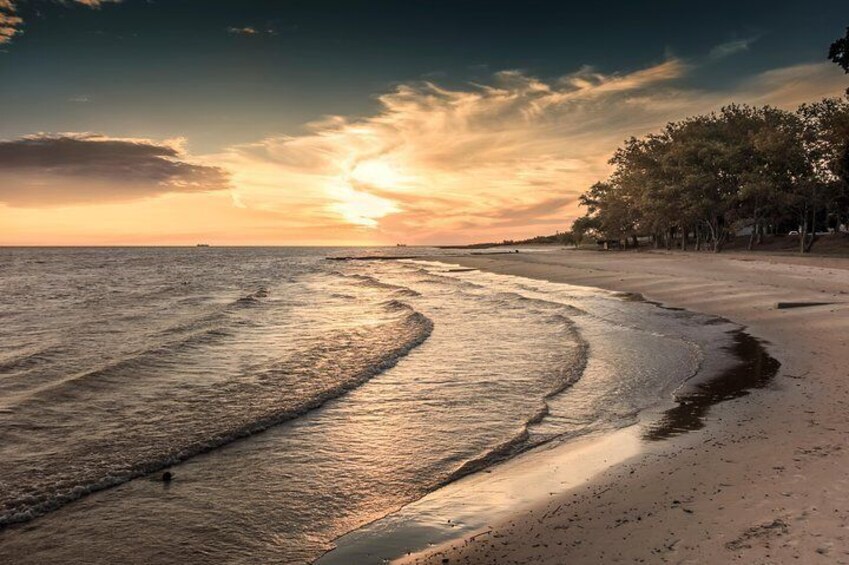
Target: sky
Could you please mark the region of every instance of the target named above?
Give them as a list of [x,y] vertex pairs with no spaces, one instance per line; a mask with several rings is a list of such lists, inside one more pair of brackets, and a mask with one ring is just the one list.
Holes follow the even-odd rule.
[[826,59],[829,44],[849,26],[849,9],[845,1],[702,2],[613,0],[605,2],[362,0],[0,0],[0,245],[314,245],[447,244],[518,239],[566,230],[581,212],[578,195],[610,172],[607,160],[624,139],[658,130],[668,121],[715,110],[732,101],[793,109],[803,102],[841,94],[849,85],[849,77]]

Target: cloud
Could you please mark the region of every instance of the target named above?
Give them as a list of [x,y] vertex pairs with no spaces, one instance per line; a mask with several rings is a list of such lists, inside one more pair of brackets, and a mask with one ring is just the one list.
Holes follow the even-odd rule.
[[718,60],[723,59],[738,53],[748,51],[751,45],[756,42],[759,38],[758,36],[726,42],[715,46],[709,53],[708,57],[712,60]]
[[232,27],[228,28],[228,32],[232,34],[241,35],[256,35],[261,33],[252,27],[247,26],[245,27]]
[[[22,240],[35,224],[58,232],[63,211],[71,218],[92,218],[101,231],[91,241],[109,241],[109,231],[133,230],[125,241],[166,241],[165,234],[181,234],[179,241],[342,243],[446,243],[523,238],[564,229],[582,212],[577,205],[577,195],[610,173],[609,157],[624,139],[659,130],[668,121],[715,110],[731,102],[772,105],[792,109],[803,102],[844,92],[845,74],[829,63],[795,65],[752,76],[723,91],[693,88],[687,80],[699,68],[675,58],[631,72],[604,73],[587,66],[557,78],[543,79],[515,69],[496,73],[484,81],[449,88],[432,81],[407,82],[377,96],[378,109],[362,117],[329,116],[308,124],[300,135],[277,135],[230,147],[214,155],[188,157],[180,140],[163,142],[82,134],[40,135],[0,143],[0,200],[18,208],[0,207],[0,221],[6,228],[13,220]],[[81,236],[96,227],[77,223],[62,231]],[[48,207],[75,203],[81,204],[72,210]],[[160,197],[126,202],[155,194]],[[108,212],[109,220],[95,218]]]
[[7,43],[16,35],[20,32],[20,28],[24,21],[16,14],[14,6],[10,0],[0,0],[0,44]]
[[275,33],[274,30],[269,28],[264,30],[249,26],[243,27],[230,27],[227,29],[228,33],[235,35],[249,36],[264,35],[272,35]]
[[278,136],[231,148],[212,159],[232,173],[235,198],[246,207],[282,212],[295,210],[321,222],[341,222],[377,231],[390,240],[403,238],[427,243],[452,230],[465,230],[470,238],[503,236],[505,229],[526,232],[531,225],[562,226],[567,223],[568,207],[591,180],[606,174],[608,153],[626,136],[662,122],[653,108],[629,104],[629,100],[668,88],[689,73],[689,65],[674,59],[629,73],[603,74],[588,67],[550,82],[519,71],[497,72],[487,84],[469,84],[466,88],[448,89],[428,81],[400,85],[377,98],[381,109],[372,116],[356,119],[335,115],[307,125],[308,134],[297,136]]
[[100,8],[103,4],[112,3],[119,3],[123,0],[73,0],[73,2],[93,8]]
[[791,109],[803,101],[838,94],[845,88],[843,74],[825,63],[794,66],[757,75],[726,91],[705,91],[688,86],[686,80],[695,67],[675,58],[628,73],[605,74],[588,67],[549,81],[513,70],[496,73],[487,83],[449,89],[429,81],[402,84],[377,97],[380,107],[373,115],[357,118],[331,116],[307,125],[307,133],[296,136],[274,136],[249,144],[234,146],[211,159],[232,173],[234,198],[245,207],[285,215],[290,225],[342,223],[374,233],[379,240],[424,243],[491,240],[534,235],[566,228],[579,211],[576,196],[609,173],[608,158],[624,139],[660,129],[668,121],[714,110],[731,102],[770,104]]
[[[0,44],[8,43],[17,35],[22,33],[23,19],[17,15],[15,0],[0,0]],[[72,3],[81,5],[96,9],[100,8],[103,4],[112,3],[118,3],[123,0],[71,0]]]
[[739,89],[747,95],[745,101],[754,104],[766,104],[791,109],[805,102],[831,96],[841,96],[845,91],[847,84],[846,77],[839,68],[829,62],[795,65],[767,71],[744,81]]
[[73,133],[52,135],[41,134],[0,142],[0,201],[12,206],[29,207],[57,206],[83,202],[101,203],[107,201],[130,200],[172,192],[202,192],[226,189],[228,185],[227,175],[221,168],[193,163],[186,158],[181,147],[182,139],[161,143],[143,139],[110,138],[102,135]]

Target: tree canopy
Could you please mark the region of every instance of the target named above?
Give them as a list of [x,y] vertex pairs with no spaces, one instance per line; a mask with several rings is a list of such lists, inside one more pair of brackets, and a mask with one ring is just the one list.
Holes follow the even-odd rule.
[[840,66],[847,73],[849,73],[849,27],[847,27],[846,36],[838,39],[830,46],[828,58],[832,61]]
[[708,247],[719,252],[730,237],[744,229],[751,233],[750,246],[756,245],[764,233],[799,232],[801,251],[809,250],[818,230],[849,224],[849,99],[832,98],[801,106],[795,113],[767,106],[757,107],[735,104],[724,107],[719,111],[670,123],[661,131],[644,137],[628,139],[609,160],[614,169],[609,178],[592,186],[579,200],[588,213],[572,226],[576,241],[588,235],[620,241],[625,246],[641,237],[649,237],[656,245]]

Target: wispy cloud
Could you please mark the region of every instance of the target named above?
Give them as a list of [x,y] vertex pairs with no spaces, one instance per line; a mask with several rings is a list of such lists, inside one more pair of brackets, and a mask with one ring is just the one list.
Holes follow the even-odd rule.
[[270,28],[262,29],[255,27],[247,26],[242,27],[230,27],[227,29],[228,33],[235,35],[249,36],[268,35],[272,35],[275,33],[273,29]]
[[777,105],[790,108],[808,99],[841,93],[844,76],[826,64],[802,65],[774,71],[749,79],[733,90],[708,92],[687,87],[685,79],[694,68],[675,58],[631,73],[605,74],[587,67],[555,80],[544,80],[519,71],[498,72],[488,82],[450,90],[433,82],[405,83],[378,97],[381,109],[372,116],[354,119],[335,115],[309,125],[305,135],[270,137],[254,143],[236,146],[208,159],[232,172],[234,198],[244,207],[280,214],[288,225],[343,224],[369,230],[387,242],[402,239],[423,243],[523,236],[563,229],[577,213],[576,196],[609,172],[607,159],[624,138],[660,129],[666,121],[713,110],[732,101]]
[[[16,0],[0,0],[0,44],[7,43],[11,41],[14,37],[22,32],[24,21],[16,12]],[[108,3],[119,3],[123,0],[70,0],[70,3],[81,5],[96,9]]]
[[550,82],[516,71],[497,72],[489,83],[469,85],[467,89],[448,89],[431,82],[404,84],[378,97],[382,109],[373,116],[356,120],[336,115],[309,125],[307,135],[273,137],[251,144],[236,146],[211,160],[231,171],[236,199],[245,206],[281,212],[299,210],[321,221],[334,221],[374,229],[393,239],[403,234],[420,241],[434,241],[450,230],[464,229],[478,237],[501,230],[527,230],[527,225],[562,226],[568,221],[566,208],[591,179],[606,173],[608,152],[628,133],[636,133],[660,121],[652,107],[630,104],[631,100],[668,87],[688,73],[688,66],[681,60],[669,60],[654,66],[624,74],[603,74],[587,68]]
[[709,53],[709,59],[714,60],[718,60],[726,58],[739,53],[748,51],[751,45],[755,43],[759,38],[759,36],[752,37],[729,41],[715,46],[711,50]]
[[90,7],[94,8],[98,8],[105,4],[112,3],[119,3],[123,0],[72,0],[73,2]]
[[198,164],[189,160],[182,149],[182,140],[160,142],[144,139],[112,138],[97,134],[72,133],[68,134],[40,134],[12,140],[0,141],[0,201],[13,206],[36,207],[63,205],[73,203],[129,200],[171,192],[203,192],[228,188],[228,178],[224,171],[216,167]]
[[0,44],[7,43],[16,35],[20,32],[23,21],[16,13],[14,4],[9,0],[0,0]]

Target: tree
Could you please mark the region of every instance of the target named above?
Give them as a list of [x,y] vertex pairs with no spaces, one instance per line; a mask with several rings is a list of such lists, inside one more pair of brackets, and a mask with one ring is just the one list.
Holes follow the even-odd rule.
[[838,39],[830,45],[828,59],[837,64],[847,73],[849,73],[849,27],[847,27],[846,36]]
[[571,231],[574,244],[577,248],[582,243],[585,237],[597,234],[598,228],[598,222],[594,219],[588,216],[584,216],[576,219],[572,224]]
[[621,206],[627,211],[627,230],[635,241],[638,233],[651,235],[654,239],[656,247],[662,241],[671,248],[672,233],[677,226],[680,218],[674,180],[664,169],[664,159],[669,147],[669,137],[664,133],[647,136],[642,139],[632,138],[626,141],[625,146],[617,150],[609,162],[616,167],[610,179],[611,185],[617,189]]
[[836,225],[849,223],[849,98],[829,98],[819,102],[802,105],[797,112],[803,124],[803,138],[816,182],[815,186],[821,195],[820,200],[826,204],[826,212],[833,218],[832,223]]
[[[806,149],[804,123],[797,114],[765,106],[757,111],[758,119],[750,138],[752,146],[751,161],[741,174],[741,214],[752,219],[752,233],[749,244],[749,250],[762,234],[766,218],[780,218],[789,210],[796,210],[800,226],[807,226],[809,210],[814,225],[817,197],[815,177],[809,153]],[[800,229],[800,250],[805,253],[813,243],[814,235],[807,242],[807,229]]]
[[696,248],[701,249],[701,242],[710,243],[715,252],[721,251],[726,241],[740,228],[750,226],[749,249],[761,241],[764,232],[799,228],[799,250],[805,254],[815,242],[818,227],[849,224],[849,98],[826,100],[801,106],[796,114],[775,108],[731,104],[717,112],[667,124],[662,132],[626,140],[609,161],[615,169],[607,180],[594,184],[579,200],[588,212],[572,230],[582,235],[591,231],[603,237],[627,242],[629,237],[652,236],[656,246],[662,243],[669,249],[677,240],[685,250],[691,232],[696,236]]
[[625,240],[634,233],[635,225],[635,214],[637,210],[630,201],[628,193],[610,182],[597,182],[579,199],[581,205],[587,208],[594,221],[591,225],[606,239]]
[[670,138],[670,148],[667,158],[667,173],[680,187],[680,213],[706,229],[715,252],[720,252],[728,238],[731,226],[738,220],[743,174],[753,161],[750,135],[757,119],[756,112],[747,106],[732,105],[724,108],[718,113],[692,118],[666,127]]

